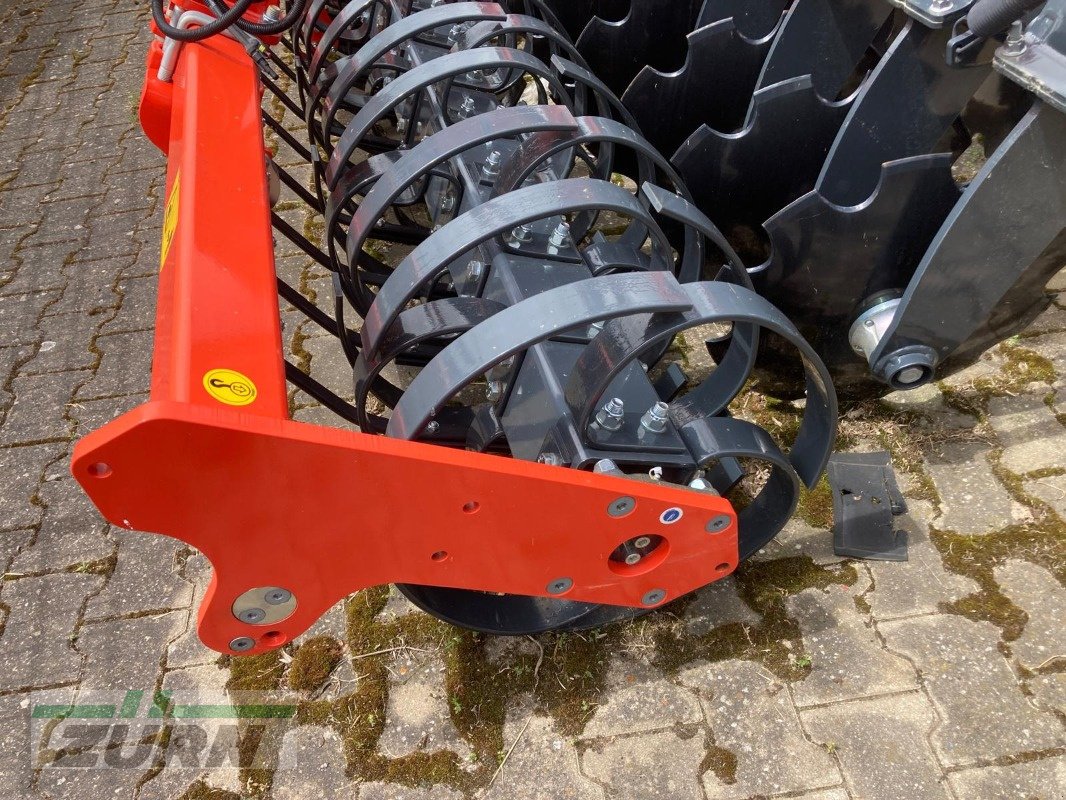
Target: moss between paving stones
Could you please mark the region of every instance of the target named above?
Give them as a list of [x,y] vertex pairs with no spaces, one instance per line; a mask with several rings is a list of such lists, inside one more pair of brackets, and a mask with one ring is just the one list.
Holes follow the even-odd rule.
[[319,636],[308,640],[298,648],[294,654],[287,673],[287,681],[290,688],[299,691],[314,691],[322,686],[339,663],[343,655],[343,646],[333,638],[328,636]]
[[762,618],[754,627],[733,623],[721,626],[701,636],[696,636],[674,629],[664,629],[656,635],[657,654],[655,664],[669,673],[675,673],[695,660],[720,661],[730,659],[740,659],[758,662],[781,679],[798,680],[806,677],[811,667],[809,659],[805,659],[801,633],[796,622],[787,615],[784,599],[808,588],[825,589],[833,585],[854,585],[858,578],[855,568],[848,563],[827,567],[816,565],[809,556],[798,556],[764,562],[755,561],[742,564],[734,574],[741,596]]
[[709,770],[724,784],[729,785],[735,784],[738,761],[736,754],[729,750],[712,744],[708,746],[703,760],[700,766],[698,774],[702,776]]
[[193,784],[182,794],[178,800],[240,800],[240,795],[231,791],[210,787],[202,781],[198,781]]

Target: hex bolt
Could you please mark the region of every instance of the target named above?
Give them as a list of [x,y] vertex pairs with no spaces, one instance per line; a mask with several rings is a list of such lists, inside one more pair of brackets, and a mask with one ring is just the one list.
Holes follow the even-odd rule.
[[245,608],[237,614],[237,618],[241,621],[248,624],[257,624],[263,621],[266,617],[266,611],[258,607]]
[[273,588],[267,590],[264,594],[264,600],[269,605],[282,605],[289,602],[293,597],[291,592],[282,588]]
[[712,518],[706,525],[706,530],[711,533],[718,533],[728,528],[731,522],[731,518],[727,515],[719,515]]
[[610,517],[624,517],[633,511],[636,505],[635,498],[628,496],[624,496],[616,499],[609,504],[607,511]]
[[549,245],[548,250],[549,254],[556,254],[571,241],[570,225],[564,220],[559,223],[549,236]]
[[597,414],[595,418],[595,424],[599,427],[607,431],[618,431],[622,427],[624,419],[624,402],[619,398],[611,398]]
[[529,224],[522,224],[512,230],[511,237],[516,243],[527,243],[531,241],[533,237],[532,229]]
[[264,11],[262,15],[262,23],[274,23],[281,19],[283,15],[280,7],[276,5],[269,5]]
[[573,580],[568,577],[562,577],[554,580],[547,585],[546,590],[548,594],[557,595],[567,592],[573,585]]
[[[487,385],[486,398],[489,402],[496,402],[503,395],[504,383],[499,380],[490,380]],[[550,462],[542,462],[546,464]]]
[[623,474],[614,461],[610,459],[601,459],[594,464],[593,471],[596,474],[608,474],[622,476]]
[[641,418],[641,426],[646,430],[653,433],[661,433],[665,431],[667,427],[669,406],[667,403],[661,401],[654,404]]
[[233,638],[229,644],[230,649],[235,652],[245,652],[252,649],[255,644],[254,640],[251,637],[242,637]]
[[455,24],[450,29],[448,33],[447,40],[450,44],[455,44],[462,33],[462,28],[459,24]]
[[1024,34],[1024,23],[1020,21],[1015,21],[1011,26],[1004,41],[1003,54],[1010,56],[1018,56],[1025,52],[1027,45]]
[[939,13],[944,13],[950,10],[953,6],[953,0],[933,0],[930,7],[932,11]]
[[473,115],[476,109],[476,105],[473,96],[467,96],[463,101],[458,110],[458,116],[462,119],[466,119]]
[[487,179],[495,179],[499,174],[502,161],[502,153],[498,150],[493,149],[489,154],[483,166],[483,176]]
[[439,422],[435,421],[431,421],[426,425],[425,430],[427,434],[435,434],[440,431],[440,426]]
[[450,189],[442,195],[440,202],[440,212],[446,214],[450,213],[455,209],[456,199],[454,192]]
[[561,460],[558,454],[550,452],[539,454],[537,461],[542,464],[557,466],[561,464]]
[[653,589],[644,595],[641,602],[645,606],[655,606],[661,604],[665,599],[667,595],[666,591],[662,589]]
[[714,488],[706,479],[699,477],[689,482],[688,487],[693,490],[711,493],[717,495],[718,493]]

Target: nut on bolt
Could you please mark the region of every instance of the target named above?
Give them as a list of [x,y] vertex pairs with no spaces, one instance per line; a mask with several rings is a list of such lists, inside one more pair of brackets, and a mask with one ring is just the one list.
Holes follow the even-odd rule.
[[667,427],[669,406],[666,402],[659,401],[652,406],[641,418],[641,426],[646,430],[653,433],[661,433],[665,431]]
[[622,427],[624,419],[624,402],[619,398],[611,398],[596,415],[595,422],[597,426],[607,431],[617,431]]

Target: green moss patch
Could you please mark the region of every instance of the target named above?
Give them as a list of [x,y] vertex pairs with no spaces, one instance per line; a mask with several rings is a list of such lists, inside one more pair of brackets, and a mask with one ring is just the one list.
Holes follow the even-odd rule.
[[322,686],[339,663],[343,655],[343,646],[330,636],[319,636],[308,640],[297,649],[289,666],[287,677],[288,683],[291,688],[298,691],[314,691]]

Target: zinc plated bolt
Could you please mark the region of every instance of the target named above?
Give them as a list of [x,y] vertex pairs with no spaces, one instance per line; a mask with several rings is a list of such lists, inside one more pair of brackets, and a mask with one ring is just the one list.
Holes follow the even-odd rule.
[[537,461],[542,464],[557,466],[561,464],[561,458],[555,453],[548,452],[539,455]]
[[624,419],[624,402],[619,398],[611,398],[597,414],[595,418],[595,422],[597,426],[607,431],[617,431],[622,427]]
[[458,110],[458,116],[462,119],[466,119],[473,115],[476,109],[476,105],[473,97],[467,96],[463,101]]
[[498,150],[493,149],[489,154],[483,166],[483,176],[487,179],[495,179],[499,174],[502,161],[502,153]]
[[641,419],[641,426],[646,430],[653,433],[661,433],[665,431],[668,419],[668,415],[669,407],[667,403],[660,401],[651,406]]
[[512,240],[516,243],[527,243],[531,241],[533,237],[532,229],[529,224],[522,224],[512,230],[511,235]]
[[255,643],[254,640],[249,637],[237,637],[229,642],[229,648],[235,652],[245,652],[253,648]]
[[1024,25],[1021,21],[1015,21],[1012,25],[1005,39],[1003,49],[1004,54],[1010,56],[1017,56],[1025,52],[1027,45],[1024,34],[1025,30]]
[[597,461],[593,467],[593,472],[597,474],[607,474],[617,472],[618,470],[617,464],[611,459],[602,459]]
[[662,589],[653,589],[645,594],[641,601],[644,606],[654,606],[663,602],[667,595],[666,591]]
[[248,624],[257,624],[263,621],[266,616],[266,612],[262,608],[252,607],[240,611],[237,615],[239,620]]
[[566,246],[571,241],[570,226],[565,220],[558,224],[549,236],[549,245],[548,250],[549,254],[556,254]]

